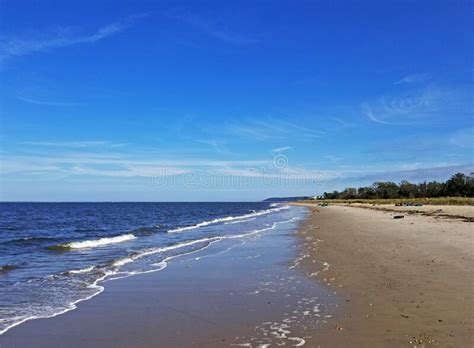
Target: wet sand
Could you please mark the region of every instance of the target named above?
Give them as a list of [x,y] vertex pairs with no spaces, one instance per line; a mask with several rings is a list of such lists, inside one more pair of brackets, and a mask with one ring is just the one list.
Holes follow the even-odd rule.
[[[330,329],[313,333],[314,341],[322,347],[427,347],[431,346],[454,347],[474,347],[474,225],[457,218],[435,217],[405,214],[403,219],[392,219],[401,213],[378,211],[344,206],[312,207],[313,213],[299,233],[305,242],[302,253],[311,255],[301,260],[301,266],[309,277],[321,282],[341,295],[343,304],[330,323]],[[459,207],[471,214],[474,207]]]
[[311,333],[326,328],[329,319],[337,304],[337,299],[331,291],[308,278],[298,270],[290,266],[300,250],[298,246],[297,228],[294,224],[285,228],[273,230],[248,238],[217,243],[197,253],[182,256],[171,261],[165,270],[107,282],[103,293],[90,300],[79,303],[77,309],[52,318],[32,320],[13,328],[0,337],[0,347],[236,347],[301,346],[315,346]]

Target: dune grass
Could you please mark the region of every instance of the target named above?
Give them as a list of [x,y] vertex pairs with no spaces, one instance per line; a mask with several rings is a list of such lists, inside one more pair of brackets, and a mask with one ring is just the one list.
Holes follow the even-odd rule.
[[298,201],[305,203],[318,203],[341,204],[374,204],[381,205],[385,204],[390,205],[394,205],[398,203],[407,203],[429,205],[474,205],[474,197],[439,197],[435,198],[412,198],[402,199],[404,198],[396,199],[334,199],[316,200],[312,200]]

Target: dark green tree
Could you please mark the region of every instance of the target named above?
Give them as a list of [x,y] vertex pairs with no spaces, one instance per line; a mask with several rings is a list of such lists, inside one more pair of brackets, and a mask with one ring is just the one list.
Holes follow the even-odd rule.
[[370,186],[366,187],[359,187],[358,189],[351,187],[347,188],[341,192],[335,191],[329,193],[325,192],[322,196],[323,199],[372,199],[376,198],[383,199],[406,198],[422,198],[426,197],[431,198],[447,196],[456,197],[454,196],[470,197],[474,197],[474,172],[467,176],[462,173],[456,173],[445,183],[434,181],[415,184],[405,181],[401,181],[399,185],[393,182],[376,182]]
[[345,199],[353,199],[357,198],[357,189],[355,188],[350,187],[348,188],[347,188],[340,193],[340,198]]
[[358,187],[357,198],[364,199],[372,199],[376,198],[376,193],[374,188],[372,187],[360,187],[359,189]]
[[392,182],[375,182],[374,185],[375,191],[377,195],[377,198],[387,199],[398,198],[398,186],[396,183]]
[[418,186],[407,181],[402,181],[399,185],[398,194],[400,198],[414,198],[418,196]]
[[469,197],[474,197],[474,173],[470,173],[470,174],[467,178],[467,184],[466,195]]
[[426,188],[426,197],[427,197],[431,198],[444,196],[445,188],[445,184],[434,181],[427,183]]
[[468,178],[465,174],[461,173],[455,173],[446,183],[446,192],[447,196],[466,196],[468,193]]

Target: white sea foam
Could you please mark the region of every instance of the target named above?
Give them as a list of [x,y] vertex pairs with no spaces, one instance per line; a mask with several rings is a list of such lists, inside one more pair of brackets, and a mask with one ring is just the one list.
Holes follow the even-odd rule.
[[224,223],[225,225],[232,224],[240,223],[245,222],[251,221],[257,219],[254,217],[252,218],[239,220],[226,222]]
[[132,234],[125,234],[114,237],[97,239],[95,240],[89,240],[77,242],[73,242],[62,245],[63,247],[72,249],[76,249],[91,248],[98,247],[111,244],[119,243],[131,240],[137,238]]
[[221,240],[221,237],[213,237],[209,238],[205,238],[174,244],[169,246],[149,249],[137,254],[118,260],[113,263],[113,266],[119,267],[134,261],[141,258],[151,255],[161,253],[172,250],[190,246],[200,243],[211,242]]
[[[164,247],[149,249],[135,255],[117,261],[112,265],[118,268],[114,270],[109,270],[87,287],[93,292],[86,297],[72,301],[64,308],[52,313],[44,313],[17,317],[11,324],[4,328],[0,329],[0,336],[12,328],[30,320],[42,318],[49,318],[57,316],[75,309],[78,303],[88,300],[103,292],[104,288],[100,283],[104,281],[118,279],[140,274],[159,271],[165,269],[168,261],[177,257],[201,251],[216,242],[226,239],[233,239],[242,238],[258,234],[268,230],[274,229],[277,225],[294,221],[296,219],[288,219],[290,220],[276,222],[264,228],[236,235],[219,236],[199,239],[180,243]],[[206,245],[196,250],[167,257],[163,260],[153,265],[158,267],[147,271],[140,271],[122,272],[117,269],[126,264],[146,256],[194,245],[199,243],[206,243]],[[74,242],[62,245],[61,247],[74,249],[89,248],[128,241],[137,238],[132,234],[121,235],[121,236],[78,242]],[[266,214],[288,208],[290,207],[281,207],[274,209],[270,209],[238,217],[229,217],[228,219],[246,219],[250,216],[257,216]],[[84,273],[92,271],[95,267],[91,266],[83,269],[69,271],[69,273]]]
[[96,267],[93,266],[88,267],[83,269],[75,270],[71,270],[67,273],[74,274],[78,274],[87,273],[91,271]]
[[230,235],[210,237],[193,240],[179,243],[163,247],[154,248],[148,249],[137,254],[118,260],[113,263],[113,266],[119,267],[144,257],[169,251],[186,247],[192,246],[200,243],[204,243],[211,244],[222,240],[229,239],[237,239],[246,237],[258,234],[262,232],[276,228],[277,224],[285,223],[293,221],[291,218],[290,220],[282,221],[273,223],[271,226],[261,229],[255,230],[245,233],[234,235]]
[[234,222],[232,223],[244,222],[249,219],[279,211],[290,208],[288,206],[280,206],[276,207],[247,214],[239,216],[232,216],[205,221],[199,223],[194,225],[182,227],[170,230],[168,230],[168,233],[173,233],[182,232],[199,228],[207,226],[224,222],[225,223]]
[[19,320],[12,323],[6,327],[0,330],[0,336],[7,332],[10,329],[30,320],[44,318],[51,318],[68,312],[77,308],[77,304],[81,302],[86,301],[96,296],[104,291],[104,287],[97,284],[102,281],[111,274],[107,272],[101,277],[97,279],[91,284],[87,287],[95,292],[86,297],[70,302],[66,308],[50,314],[40,314],[25,316],[13,318]]

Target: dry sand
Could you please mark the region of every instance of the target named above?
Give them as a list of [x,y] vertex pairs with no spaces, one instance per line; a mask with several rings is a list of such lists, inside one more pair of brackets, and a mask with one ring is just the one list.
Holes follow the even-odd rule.
[[474,206],[466,205],[462,206],[454,205],[434,205],[412,206],[395,206],[392,204],[364,204],[354,203],[349,206],[352,206],[369,209],[390,212],[401,212],[409,214],[416,214],[428,216],[433,216],[439,218],[454,218],[469,221],[474,221]]
[[[404,219],[392,219],[395,213],[342,206],[312,207],[312,214],[299,233],[307,242],[303,246],[311,256],[302,260],[301,264],[308,275],[323,282],[340,296],[342,300],[338,314],[332,318],[331,329],[317,332],[312,337],[317,347],[397,347],[401,346],[414,347],[440,346],[445,347],[474,347],[473,319],[474,315],[474,263],[473,224],[459,219],[451,219],[406,213]],[[472,215],[474,207],[449,207],[454,216],[465,209]]]

